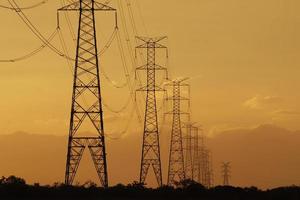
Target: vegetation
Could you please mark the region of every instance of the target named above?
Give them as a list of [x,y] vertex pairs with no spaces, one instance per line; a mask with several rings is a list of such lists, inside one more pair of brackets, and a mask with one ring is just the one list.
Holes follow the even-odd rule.
[[26,199],[53,200],[66,200],[70,199],[74,200],[92,200],[101,199],[108,200],[137,199],[142,200],[147,199],[151,200],[174,199],[192,200],[196,199],[207,200],[258,200],[300,200],[300,187],[295,186],[278,188],[264,191],[254,187],[247,188],[243,188],[228,186],[219,186],[208,189],[195,182],[188,180],[178,183],[176,188],[165,186],[155,189],[147,188],[143,185],[137,182],[127,185],[120,184],[106,189],[97,187],[94,183],[88,182],[83,185],[77,186],[67,186],[63,184],[56,183],[51,186],[42,186],[38,184],[28,185],[24,179],[13,176],[7,178],[3,177],[0,180],[0,199]]

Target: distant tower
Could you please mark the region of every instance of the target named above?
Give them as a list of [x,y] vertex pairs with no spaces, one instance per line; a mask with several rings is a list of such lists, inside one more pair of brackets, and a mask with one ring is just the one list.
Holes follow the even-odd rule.
[[194,149],[193,148],[193,139],[195,139],[192,134],[194,134],[192,132],[195,127],[193,125],[197,123],[191,122],[191,118],[190,95],[190,85],[187,85],[188,89],[188,93],[187,95],[189,100],[187,110],[188,108],[188,118],[186,122],[184,122],[183,128],[185,128],[184,141],[184,163],[185,175],[185,179],[193,180],[194,179],[194,175],[193,170],[194,172],[193,158],[194,154],[193,153]]
[[145,118],[144,125],[143,138],[142,153],[140,173],[140,182],[145,183],[147,177],[148,171],[150,166],[152,166],[155,174],[158,185],[162,187],[162,174],[161,165],[160,150],[159,135],[157,114],[156,97],[156,91],[165,91],[156,84],[156,71],[161,70],[165,70],[167,69],[161,66],[156,63],[156,49],[168,49],[163,45],[158,43],[167,37],[152,38],[140,37],[136,38],[144,43],[136,47],[138,49],[146,49],[147,53],[147,63],[136,70],[145,70],[147,74],[147,85],[137,90],[138,91],[147,91],[146,101]]
[[200,149],[200,153],[199,157],[200,163],[200,183],[206,187],[208,188],[213,186],[213,175],[212,162],[211,153],[205,146],[201,146]]
[[187,122],[184,126],[186,130],[185,135],[185,172],[186,179],[188,179],[193,180],[194,176],[194,172],[193,157],[193,151],[194,153],[193,144],[193,139],[194,139],[192,135],[192,131],[194,128],[194,124],[196,123]]
[[200,166],[199,149],[199,128],[197,127],[192,127],[192,131],[193,145],[193,180],[199,183],[200,183]]
[[230,162],[223,162],[222,164],[222,168],[223,184],[224,186],[228,186],[229,184],[230,172],[231,174],[230,169],[231,171]]
[[79,11],[79,17],[78,34],[75,65],[73,91],[71,113],[70,126],[68,142],[68,147],[65,178],[65,184],[70,185],[73,183],[77,170],[85,148],[89,149],[94,164],[101,184],[104,188],[108,186],[107,164],[106,158],[105,139],[103,120],[103,113],[101,101],[101,96],[99,70],[99,65],[97,45],[96,35],[95,18],[94,11],[111,11],[116,12],[116,10],[104,4],[98,3],[93,0],[80,0],[62,8],[58,11]]
[[167,184],[170,186],[174,186],[176,182],[179,182],[185,180],[184,158],[183,147],[183,141],[181,125],[181,116],[185,114],[185,115],[190,114],[182,111],[181,106],[181,101],[185,100],[189,101],[189,98],[184,97],[181,95],[181,91],[182,87],[189,87],[189,85],[183,82],[188,79],[186,78],[184,79],[178,79],[174,80],[164,86],[172,86],[173,92],[172,96],[168,97],[167,96],[167,100],[172,100],[173,110],[164,114],[171,114],[173,117],[172,129],[171,134],[170,151],[169,156],[168,177]]

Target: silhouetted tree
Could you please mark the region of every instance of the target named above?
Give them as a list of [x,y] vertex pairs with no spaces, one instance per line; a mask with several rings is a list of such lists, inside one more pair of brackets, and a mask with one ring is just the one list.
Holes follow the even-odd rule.
[[89,181],[82,185],[76,186],[70,186],[60,183],[56,183],[51,186],[42,186],[37,183],[33,185],[27,185],[25,180],[14,176],[0,178],[0,200],[18,200],[22,199],[31,200],[54,200],[58,199],[71,200],[95,200],[99,199],[106,200],[161,200],[169,199],[176,200],[199,200],[252,200],[300,200],[300,187],[294,186],[277,188],[269,190],[263,191],[255,187],[251,187],[245,188],[229,186],[218,186],[208,189],[193,180],[185,180],[177,184],[179,186],[175,188],[165,185],[157,189],[146,188],[145,185],[138,182],[134,182],[126,186],[121,184],[107,188],[97,188],[95,183]]
[[205,187],[199,183],[193,180],[189,179],[185,179],[185,180],[178,182],[175,183],[176,187],[184,189],[189,189],[194,188],[201,189],[205,189]]
[[3,176],[2,176],[0,180],[0,184],[4,184],[6,178]]
[[137,189],[141,189],[139,190],[145,189],[145,186],[147,186],[143,183],[137,182],[139,181],[135,181],[132,183],[127,185],[128,188]]
[[86,181],[82,186],[86,188],[97,188],[97,184],[90,180],[88,181]]
[[2,177],[0,181],[2,183],[0,184],[13,185],[18,185],[18,186],[22,185],[22,186],[26,185],[26,181],[24,179],[14,176],[9,176],[8,178]]

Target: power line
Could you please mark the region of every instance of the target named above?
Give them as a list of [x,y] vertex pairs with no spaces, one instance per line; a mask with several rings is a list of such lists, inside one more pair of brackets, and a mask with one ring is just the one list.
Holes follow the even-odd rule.
[[[129,106],[130,102],[131,95],[129,95],[128,99],[122,107],[118,109],[114,109],[110,107],[107,103],[106,104],[103,98],[102,99],[102,103],[105,108],[109,111],[116,114],[119,114],[126,110],[127,107]],[[118,33],[118,29],[117,24],[112,34],[103,48],[99,53],[99,55],[101,55],[108,50],[112,43],[115,39]],[[114,83],[115,82],[111,80],[104,70],[102,65],[101,70],[101,75],[103,75],[106,80],[108,80],[109,83],[116,88],[121,88],[125,87],[128,83],[129,80],[125,83],[121,85],[118,85]],[[72,25],[70,21],[67,13],[65,11],[65,15],[67,22],[69,30],[74,41],[75,38],[75,35],[73,34]],[[64,41],[62,33],[60,32],[61,41],[63,48],[65,54],[68,55],[67,48]],[[121,135],[125,134],[127,131],[129,127],[129,125],[128,125],[122,133]],[[120,137],[114,137],[110,136],[107,138],[112,139],[116,140]],[[122,59],[123,67],[124,65],[124,59]],[[121,55],[125,54],[122,52],[121,52]],[[132,116],[130,116],[130,121],[132,118]],[[68,62],[70,66],[69,59],[68,61]],[[120,57],[124,58],[124,56],[122,56]],[[63,1],[62,4],[63,5],[64,5]],[[107,0],[106,5],[108,2]],[[128,73],[127,71],[126,74]]]
[[[60,30],[58,26],[55,30],[47,40],[40,32],[31,22],[27,16],[21,11],[24,8],[20,8],[13,0],[14,5],[10,2],[11,5],[13,10],[15,10],[18,15],[26,25],[37,38],[41,41],[42,41],[42,45],[30,52],[22,56],[17,57],[8,59],[1,59],[0,62],[15,62],[24,60],[30,58],[35,55],[42,51],[45,47],[48,47],[53,51],[60,56],[64,57],[69,60],[75,61],[75,59],[70,57],[66,53],[63,48],[64,53],[61,52],[61,51],[51,44],[51,42],[55,37]],[[104,54],[111,45],[116,36],[116,28],[115,28],[109,39],[103,48],[99,51],[98,55],[100,55]],[[70,26],[72,26],[68,22],[70,32],[72,30]],[[104,77],[109,80],[108,76],[105,75],[105,73],[104,73]],[[62,33],[60,37],[64,37],[62,35]],[[121,86],[118,86],[114,85],[114,86],[119,87]],[[75,35],[73,38],[74,39]]]
[[139,14],[139,18],[141,19],[143,26],[143,27],[145,31],[146,35],[148,35],[148,31],[143,17],[140,4],[139,1],[140,0],[136,0],[136,2]]
[[[23,56],[17,57],[18,58],[6,59],[0,60],[0,62],[15,62],[27,59],[37,54],[46,47],[47,47],[58,55],[65,58],[68,60],[76,61],[72,58],[69,55],[65,41],[63,35],[58,27],[53,35],[48,39],[45,38],[37,28],[22,11],[23,9],[27,9],[31,8],[36,7],[47,2],[46,0],[31,6],[25,7],[21,7],[13,0],[8,0],[9,4],[11,5],[10,9],[15,11],[20,18],[30,30],[36,37],[38,40],[42,41],[42,45],[33,51]],[[134,72],[134,67],[130,73],[126,65],[126,58],[124,54],[124,50],[122,46],[120,49],[122,51],[123,57],[122,61],[125,73],[127,80],[124,84],[118,85],[106,74],[105,70],[102,69],[102,74],[109,83],[116,88],[123,88],[131,82],[132,75]],[[107,43],[101,51],[97,54],[102,55],[111,45],[116,36],[118,37],[119,45],[121,45],[121,39],[118,33],[117,26],[109,39]],[[51,44],[52,39],[59,33],[59,37],[62,47],[62,51],[57,48]],[[69,29],[72,37],[75,41],[75,35],[69,18],[66,12],[66,18]],[[125,30],[126,40],[129,44],[130,41],[129,34],[127,30],[126,22],[123,21],[124,29]],[[133,55],[132,50],[130,50],[130,56],[131,60],[136,66],[136,61]],[[132,100],[136,103],[133,94],[133,90],[132,86],[130,94],[132,96]],[[141,117],[138,110],[137,112],[139,121],[141,122]],[[112,1],[106,1],[104,4],[107,5]],[[68,0],[73,4],[75,1]],[[123,12],[123,20],[124,20],[125,16]],[[136,27],[133,31],[137,32]],[[136,25],[132,24],[133,28]],[[128,44],[128,49],[131,49]],[[70,67],[72,65],[68,62]],[[121,2],[119,2],[121,7]],[[122,12],[124,11],[122,7]]]
[[[130,95],[128,99],[122,107],[118,109],[115,109],[111,108],[107,103],[106,104],[104,99],[102,96],[102,103],[105,108],[109,111],[116,114],[120,114],[121,113],[129,106],[130,102]],[[115,28],[112,34],[102,50],[97,54],[100,55],[104,54],[107,49],[111,46],[111,44],[115,38],[115,37],[117,33],[117,28]],[[67,48],[66,43],[60,28],[58,28],[59,32],[60,41],[62,46],[62,48],[65,54],[69,56],[69,54]],[[103,65],[101,68],[102,75],[107,79],[110,80],[109,78],[103,70]],[[129,125],[126,125],[126,126],[125,130],[121,132],[121,136],[127,132]],[[110,135],[108,135],[108,138],[111,139],[116,140],[120,138],[121,137],[114,137]],[[71,23],[69,23],[68,22],[68,27],[71,34],[72,36],[72,27]],[[70,60],[67,60],[71,70],[72,70],[72,65],[70,62]],[[66,19],[69,19],[68,16],[67,12],[65,12],[65,15]],[[132,113],[130,116],[130,121],[132,117]],[[62,1],[62,6],[64,6],[64,4]],[[116,86],[114,87],[120,87],[118,86],[114,85]],[[84,94],[82,94],[83,96],[84,98]],[[70,21],[70,20],[67,21],[71,22]]]
[[[48,2],[48,0],[43,0],[45,1],[42,1],[38,3],[31,5],[32,6],[20,7],[17,9],[22,10],[32,9],[40,6]],[[0,4],[0,8],[8,9],[12,10],[16,10],[14,9],[16,8],[7,6],[1,5]]]
[[[118,1],[118,6],[120,11],[121,21],[122,26],[124,34],[126,46],[128,51],[130,60],[133,68],[134,69],[138,66],[136,57],[134,55],[134,51],[132,46],[128,29],[127,25],[126,20],[124,9],[121,1],[119,0]],[[139,86],[142,86],[141,80],[138,74],[137,74],[136,78],[137,78]],[[137,40],[135,37],[135,43],[137,46]]]
[[[100,56],[104,54],[109,48],[112,44],[116,37],[118,29],[117,24],[115,24],[115,27],[107,42],[105,44],[103,48],[101,49],[97,55],[98,56]],[[121,88],[125,87],[127,83],[119,85],[116,84],[107,74],[102,65],[101,70],[101,74],[113,87],[117,88]],[[69,17],[68,12],[64,12],[65,20],[66,18],[67,25],[73,41],[75,42],[76,41],[76,37],[74,32],[72,24]],[[59,41],[63,42],[62,47],[63,45],[63,50],[65,49],[64,53],[67,55],[69,55],[66,50],[67,50],[66,43],[63,41],[65,41],[63,38],[63,34],[61,32],[60,36],[62,39]],[[61,0],[61,5],[63,6],[65,5],[65,1],[63,0]],[[106,5],[111,1],[107,1],[103,4]],[[69,1],[72,3],[74,3],[74,1]],[[58,21],[59,19],[59,13],[58,15]]]
[[[16,62],[20,61],[25,60],[32,57],[42,51],[46,46],[47,45],[43,44],[42,45],[30,52],[24,55],[18,57],[7,59],[0,59],[0,62]],[[47,40],[49,42],[50,42],[54,39],[58,32],[58,29],[55,29],[54,31]]]
[[69,57],[65,55],[48,41],[47,40],[33,24],[29,19],[23,12],[24,11],[20,10],[18,4],[13,0],[8,0],[8,1],[17,14],[30,30],[33,34],[47,46],[54,52],[59,55],[59,56],[64,57],[68,59],[75,60]]
[[[125,75],[125,77],[127,80],[127,84],[129,91],[130,95],[135,106],[134,105],[135,109],[138,119],[138,121],[141,125],[142,123],[142,118],[135,98],[135,93],[134,88],[136,87],[132,85],[130,80],[132,76],[130,76],[130,73],[127,64],[124,52],[124,48],[122,44],[121,39],[119,32],[117,34],[118,45],[121,56],[123,67]],[[135,68],[133,68],[132,70],[134,73]]]
[[114,39],[117,38],[118,46],[119,44],[119,49],[121,56],[122,65],[125,70],[124,72],[125,72],[126,79],[125,83],[120,84],[116,84],[107,74],[105,70],[104,71],[102,66],[102,71],[103,75],[105,78],[113,87],[118,88],[122,88],[126,87],[129,83],[131,78],[127,79],[128,76],[131,77],[127,69],[124,53],[122,48],[120,48],[118,32],[118,28],[116,28],[113,35],[112,36],[108,43],[109,44],[104,46],[103,50],[107,50],[110,46]]
[[118,109],[114,109],[112,108],[106,103],[105,102],[103,98],[102,96],[102,103],[106,109],[107,108],[110,112],[114,113],[119,114],[126,110],[127,107],[129,106],[131,97],[129,96],[127,100],[123,106],[122,107]]
[[122,138],[128,131],[130,126],[130,124],[133,118],[135,108],[134,110],[134,107],[133,107],[130,112],[130,115],[128,116],[128,120],[124,130],[119,132],[121,133],[117,136],[113,136],[112,134],[105,134],[109,139],[114,140],[118,140]]
[[[73,29],[73,27],[70,20],[68,12],[64,12],[65,19],[66,19],[70,34],[72,38],[73,42],[73,43],[75,46],[76,49],[76,37],[75,33]],[[67,5],[66,4],[64,0],[61,0],[61,5],[63,6]]]

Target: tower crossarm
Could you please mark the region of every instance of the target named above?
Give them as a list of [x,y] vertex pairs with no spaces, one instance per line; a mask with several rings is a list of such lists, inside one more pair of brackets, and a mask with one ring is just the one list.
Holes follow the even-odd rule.
[[188,112],[174,111],[170,111],[165,113],[167,115],[172,114],[185,115],[190,115],[190,113]]
[[180,97],[182,96],[176,97],[178,96],[173,96],[171,97],[167,97],[166,100],[174,100],[172,101],[177,100],[181,101],[186,100],[191,100],[189,98],[185,97]]
[[[164,46],[164,48],[168,48],[167,47],[158,43],[159,42],[165,39],[167,39],[167,36],[155,37],[152,38],[140,36],[136,36],[136,39],[143,41],[145,43],[155,43],[159,46]],[[139,47],[138,45],[137,49]]]
[[154,86],[153,88],[149,88],[148,86],[144,86],[142,87],[137,89],[136,91],[139,92],[153,91],[162,92],[166,91],[166,90],[158,86]]
[[[167,68],[157,64],[154,64],[153,69],[158,70],[167,70]],[[148,65],[142,65],[144,66],[139,66],[141,67],[136,68],[136,70],[147,70]]]
[[88,6],[88,5],[90,2],[90,0],[82,0],[82,4],[83,3],[81,6],[81,1],[78,1],[65,6],[57,10],[60,11],[78,11],[82,10],[83,11],[87,11],[92,9],[96,11],[115,11],[117,10],[111,7],[106,4],[101,3],[94,1],[93,1],[94,3],[92,7]]

